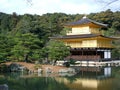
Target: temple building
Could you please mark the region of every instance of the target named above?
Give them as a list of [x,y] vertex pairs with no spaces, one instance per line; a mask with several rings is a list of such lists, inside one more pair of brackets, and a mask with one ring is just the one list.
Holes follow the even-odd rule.
[[110,60],[111,58],[111,51],[114,47],[113,48],[112,41],[116,38],[110,37],[108,37],[103,35],[103,30],[101,29],[107,27],[107,25],[105,24],[100,23],[90,19],[86,17],[83,17],[82,19],[75,22],[72,22],[65,25],[65,27],[67,27],[71,29],[71,30],[68,31],[65,36],[55,37],[53,37],[53,38],[64,42],[65,44],[66,45],[71,47],[71,51],[70,49],[71,55],[66,58],[71,58],[78,61],[95,61],[106,60]]

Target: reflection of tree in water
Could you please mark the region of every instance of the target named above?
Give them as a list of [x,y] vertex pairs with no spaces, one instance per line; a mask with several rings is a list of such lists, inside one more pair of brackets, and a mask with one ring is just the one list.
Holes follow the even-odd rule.
[[25,77],[19,77],[19,74],[12,73],[11,75],[6,74],[4,77],[0,77],[0,84],[7,84],[9,86],[9,90],[120,90],[120,82],[119,84],[120,79],[120,75],[119,71],[120,69],[118,66],[117,68],[113,68],[115,69],[111,72],[113,73],[112,78],[111,77],[109,78],[95,78],[98,76],[94,73],[84,73],[82,76],[81,72],[79,75],[72,76],[60,77],[31,77],[27,76],[27,78]]
[[70,90],[63,84],[65,83],[60,83],[55,80],[54,78],[48,77],[35,77],[33,78],[22,78],[16,79],[18,80],[11,78],[13,79],[8,78],[6,81],[5,79],[6,78],[0,78],[0,82],[2,82],[1,84],[3,83],[4,79],[6,82],[4,82],[5,84],[7,81],[8,86],[9,86],[9,90]]
[[66,76],[65,78],[69,81],[71,82],[69,83],[72,83],[77,80],[78,76],[79,75],[74,75],[76,76]]
[[115,78],[113,81],[113,86],[111,87],[114,87],[113,90],[120,90],[120,67],[114,67],[113,71],[113,75]]
[[120,90],[120,75],[117,76],[119,76],[119,80],[117,77],[113,82],[113,88],[114,86],[113,90]]
[[[113,78],[109,77],[104,77],[102,76],[104,75],[100,76],[94,73],[90,73],[86,72],[88,73],[84,73],[84,75],[80,74],[73,77],[66,77],[66,78],[69,82],[66,83],[66,85],[70,88],[77,90],[84,90],[82,89],[87,90],[115,90],[113,89],[111,88],[116,86],[112,86],[113,84]],[[66,81],[65,79],[64,81]],[[116,90],[118,89],[114,89]]]

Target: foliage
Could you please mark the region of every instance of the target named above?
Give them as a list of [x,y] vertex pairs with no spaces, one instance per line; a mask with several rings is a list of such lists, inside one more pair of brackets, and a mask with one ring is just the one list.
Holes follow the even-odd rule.
[[120,40],[116,40],[114,43],[114,47],[115,47],[112,51],[112,57],[118,59],[120,59],[120,47],[119,43],[120,45]]
[[14,46],[12,50],[13,54],[14,52],[13,57],[15,59],[20,60],[28,62],[28,59],[31,60],[35,61],[34,60],[34,59],[37,60],[39,59],[39,50],[42,48],[40,47],[42,43],[41,39],[40,41],[38,37],[37,39],[37,36],[31,33],[25,33],[27,34],[23,34],[16,36],[15,40],[16,39],[17,44],[15,45]]
[[7,74],[5,77],[1,77],[0,80],[0,84],[7,83],[7,86],[8,84],[10,90],[69,90],[69,89],[66,85],[65,86],[63,82],[59,82],[55,79],[57,78],[51,77],[34,77],[24,78],[26,77],[22,78],[20,77],[19,73],[10,73],[10,75]]
[[48,43],[47,47],[48,51],[48,58],[52,59],[50,60],[56,60],[54,61],[59,60],[63,60],[66,56],[70,55],[70,49],[69,51],[70,48],[64,45],[64,43],[60,41],[52,40]]
[[[7,14],[0,12],[0,56],[0,61],[2,62],[9,59],[10,60],[25,61],[27,60],[32,62],[36,60],[41,62],[47,58],[58,60],[62,59],[67,55],[65,52],[61,53],[60,49],[61,47],[60,46],[64,47],[61,43],[57,42],[58,44],[59,45],[55,44],[56,46],[53,45],[51,41],[49,43],[49,37],[60,35],[63,35],[71,29],[67,28],[63,28],[64,24],[81,19],[81,18],[85,15],[81,14],[68,15],[64,13],[49,13],[41,15],[33,15],[27,14],[21,15],[17,15],[17,13],[13,12],[13,14]],[[119,11],[113,12],[109,9],[108,10],[97,13],[91,13],[88,15],[87,15],[89,18],[102,23],[108,24],[108,28],[103,28],[105,31],[106,29],[105,34],[107,36],[115,36],[119,37],[120,35],[120,13]],[[118,40],[118,41],[114,43],[116,47],[117,48],[113,50],[113,57],[119,56],[120,48],[119,49],[120,40]],[[50,45],[54,47],[48,50],[49,49],[45,47]],[[114,52],[119,52],[115,54],[114,53]],[[59,49],[55,47],[60,47]],[[62,55],[61,56],[61,57],[58,56]]]
[[11,55],[12,55],[11,51],[15,43],[13,39],[11,38],[13,37],[2,35],[0,35],[0,62],[2,62],[8,60]]
[[0,67],[0,72],[8,72],[9,70],[7,65],[3,64],[1,64]]
[[114,28],[107,28],[109,29],[105,32],[103,33],[107,36],[114,36],[115,35],[115,31]]

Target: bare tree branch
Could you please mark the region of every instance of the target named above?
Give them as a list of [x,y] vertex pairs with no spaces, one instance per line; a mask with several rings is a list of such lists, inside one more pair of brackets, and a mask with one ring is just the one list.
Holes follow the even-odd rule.
[[108,1],[104,0],[94,0],[97,2],[103,3],[107,5],[113,4],[114,3],[118,1],[120,1],[120,0],[106,0]]
[[[95,0],[97,2],[105,4],[104,5],[103,9],[104,8],[108,6],[112,6],[111,5],[118,2],[119,1],[120,1],[120,0]],[[116,9],[118,9],[117,7]],[[120,8],[120,5],[119,6]]]
[[30,5],[32,5],[32,0],[26,0],[26,2]]
[[106,6],[110,5],[120,0],[113,0],[108,2],[107,2]]

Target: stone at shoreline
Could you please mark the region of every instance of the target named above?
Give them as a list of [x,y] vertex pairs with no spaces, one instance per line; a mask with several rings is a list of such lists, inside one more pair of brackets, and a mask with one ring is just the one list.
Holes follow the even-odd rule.
[[76,74],[76,72],[74,68],[69,67],[69,68],[64,66],[60,66],[54,65],[56,66],[50,65],[46,64],[48,65],[42,64],[38,64],[36,69],[36,64],[23,62],[7,62],[6,64],[10,69],[8,70],[15,71],[24,71],[25,69],[25,72],[32,73],[53,73],[51,74],[57,73],[55,74],[60,73],[72,73]]
[[42,69],[40,67],[38,70],[38,73],[42,73]]
[[51,68],[47,67],[46,66],[45,72],[48,73],[52,73],[53,72]]
[[11,63],[9,66],[9,70],[12,72],[22,71],[27,70],[27,68],[19,64],[15,63]]
[[4,85],[0,85],[0,90],[8,90],[8,85],[6,84],[2,84]]
[[61,69],[57,72],[60,73],[76,73],[75,70],[76,69],[71,68],[67,68],[65,69]]

